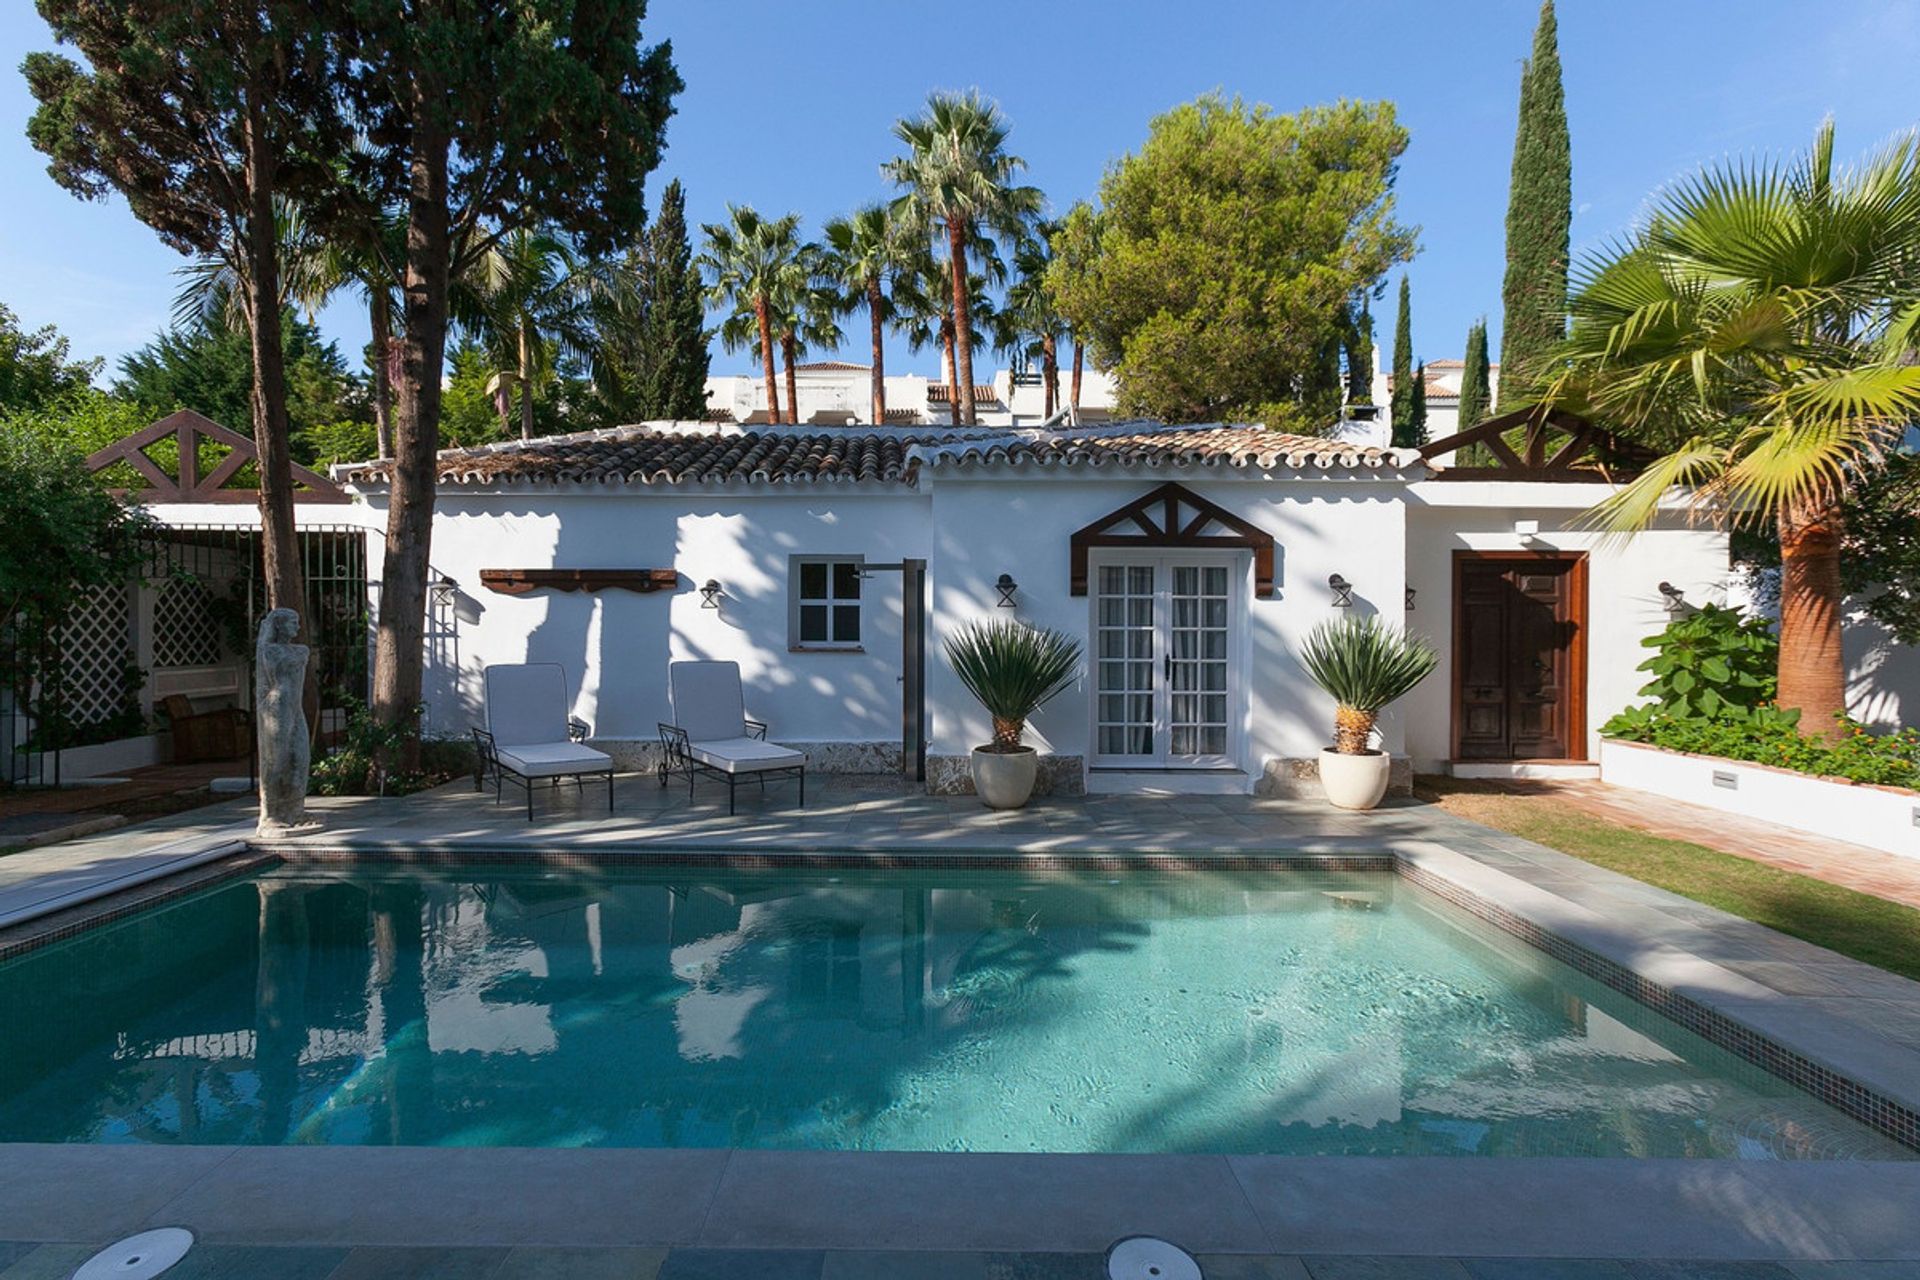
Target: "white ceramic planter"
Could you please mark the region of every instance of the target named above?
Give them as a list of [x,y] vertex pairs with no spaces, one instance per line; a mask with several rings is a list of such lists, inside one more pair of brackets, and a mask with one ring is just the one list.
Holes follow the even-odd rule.
[[1920,792],[1817,777],[1764,765],[1666,750],[1646,745],[1603,738],[1600,752],[1601,778],[1610,784],[1647,792],[1911,858],[1920,858]]
[[987,806],[996,809],[1016,809],[1024,806],[1032,796],[1037,776],[1037,752],[1032,748],[1023,746],[1013,752],[1004,753],[976,747],[971,754],[971,769],[976,793]]
[[1385,751],[1373,750],[1361,755],[1344,754],[1325,747],[1319,755],[1319,775],[1327,799],[1337,807],[1353,810],[1370,810],[1380,803],[1389,785],[1391,759]]

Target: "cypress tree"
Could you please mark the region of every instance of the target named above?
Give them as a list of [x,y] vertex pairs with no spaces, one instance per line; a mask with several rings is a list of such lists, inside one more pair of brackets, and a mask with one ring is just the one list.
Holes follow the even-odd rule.
[[637,418],[700,419],[706,410],[706,382],[710,362],[701,276],[693,263],[693,251],[687,230],[684,191],[677,178],[665,188],[657,217],[645,236],[641,270],[642,307],[634,335],[633,404]]
[[1363,406],[1372,405],[1373,354],[1374,350],[1372,323],[1369,305],[1363,296],[1357,314],[1351,315],[1343,343],[1346,369],[1347,399],[1350,405]]
[[1404,446],[1415,417],[1415,386],[1412,351],[1409,279],[1403,274],[1400,284],[1391,371],[1390,425],[1392,442],[1395,446]]
[[1488,415],[1490,375],[1486,324],[1484,317],[1469,328],[1460,395],[1458,429],[1463,430],[1475,425]]
[[1428,442],[1426,426],[1427,411],[1425,385],[1425,366],[1423,361],[1417,366],[1412,380],[1411,411],[1405,431],[1395,430],[1395,447],[1416,448]]
[[1547,376],[1546,363],[1553,348],[1564,338],[1571,222],[1570,143],[1557,41],[1557,25],[1552,0],[1543,0],[1531,55],[1523,70],[1506,227],[1507,260],[1503,287],[1502,404],[1537,397]]

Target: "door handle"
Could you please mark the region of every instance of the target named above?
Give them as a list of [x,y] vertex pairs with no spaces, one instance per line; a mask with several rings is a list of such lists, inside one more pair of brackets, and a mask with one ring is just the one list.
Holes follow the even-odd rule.
[[1169,653],[1164,656],[1164,677],[1169,684],[1171,683],[1171,673],[1172,661],[1171,654]]

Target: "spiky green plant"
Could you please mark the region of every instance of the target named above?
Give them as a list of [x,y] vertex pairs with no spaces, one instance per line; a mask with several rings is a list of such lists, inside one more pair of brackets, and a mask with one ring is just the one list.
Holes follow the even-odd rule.
[[1297,653],[1312,680],[1336,699],[1334,751],[1344,754],[1365,754],[1380,711],[1416,686],[1436,669],[1440,658],[1428,641],[1383,622],[1379,617],[1346,615],[1315,627]]
[[969,624],[945,641],[945,656],[963,684],[989,713],[993,724],[992,750],[1006,754],[1020,749],[1026,719],[1079,678],[1081,643],[1063,631],[1033,627],[1010,618]]

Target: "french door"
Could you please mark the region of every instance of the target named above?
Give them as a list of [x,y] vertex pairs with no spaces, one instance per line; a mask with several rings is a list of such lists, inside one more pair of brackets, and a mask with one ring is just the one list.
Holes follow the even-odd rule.
[[1238,691],[1231,651],[1236,575],[1228,558],[1176,553],[1139,553],[1099,565],[1095,573],[1094,612],[1095,686],[1094,765],[1110,767],[1231,767],[1233,711]]

